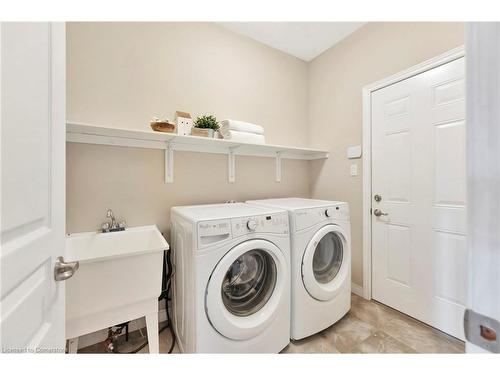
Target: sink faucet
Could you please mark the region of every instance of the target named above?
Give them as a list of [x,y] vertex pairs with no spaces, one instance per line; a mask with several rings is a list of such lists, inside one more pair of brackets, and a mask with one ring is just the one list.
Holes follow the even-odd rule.
[[107,209],[106,217],[111,220],[109,221],[105,222],[101,225],[102,233],[109,232],[121,231],[125,230],[126,223],[123,221],[117,222],[114,215],[113,211],[111,209]]
[[111,219],[111,229],[116,227],[116,219],[115,219],[113,211],[110,209],[108,209],[106,215],[107,218],[110,219]]

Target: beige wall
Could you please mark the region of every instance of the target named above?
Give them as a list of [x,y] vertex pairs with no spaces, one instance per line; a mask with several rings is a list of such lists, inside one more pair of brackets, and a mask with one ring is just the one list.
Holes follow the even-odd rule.
[[175,183],[163,184],[163,156],[162,151],[76,144],[67,144],[67,231],[93,230],[103,221],[106,209],[111,207],[131,225],[157,223],[163,231],[169,227],[169,208],[173,205],[207,203],[228,200],[288,196],[307,196],[348,201],[351,207],[353,250],[353,282],[362,285],[362,172],[360,159],[354,161],[358,166],[358,177],[349,177],[350,162],[345,155],[347,146],[361,144],[361,91],[362,87],[464,43],[464,25],[459,23],[370,23],[308,64],[212,24],[196,23],[70,23],[67,27],[68,120],[108,126],[146,129],[152,116],[172,116],[176,110],[190,111],[194,115],[213,114],[220,118],[235,118],[258,123],[265,127],[268,142],[301,146],[306,145],[330,150],[332,156],[326,161],[285,161],[283,182],[274,183],[274,163],[272,159],[238,158],[236,184],[228,184],[225,156],[178,152],[175,156]]
[[212,113],[219,119],[227,118],[244,120],[264,126],[268,143],[288,143],[300,146],[307,144],[307,77],[307,63],[234,33],[214,24],[204,23],[130,23],[68,23],[67,28],[67,86],[68,92],[67,115],[68,121],[77,121],[116,127],[149,129],[149,121],[154,115],[174,119],[175,110],[189,111],[194,117]]
[[96,230],[105,219],[106,209],[111,207],[117,216],[125,218],[129,226],[157,224],[162,232],[169,227],[170,206],[223,202],[229,199],[242,201],[253,198],[263,199],[272,196],[309,196],[308,162],[293,160],[283,160],[283,181],[275,184],[274,160],[267,158],[237,157],[236,182],[232,184],[227,183],[227,158],[221,155],[179,152],[175,154],[174,176],[175,182],[171,184],[164,184],[163,151],[157,150],[78,144],[68,144],[67,151],[67,232]]
[[[267,142],[297,145],[307,145],[307,63],[228,31],[216,25],[201,23],[68,23],[67,29],[67,121],[124,128],[149,129],[149,120],[154,116],[167,116],[173,119],[176,110],[190,111],[192,115],[213,114],[219,119],[230,118],[258,123],[265,127]],[[104,221],[106,208],[112,208],[131,225],[158,224],[161,230],[168,229],[170,206],[220,202],[230,199],[241,200],[274,196],[310,196],[308,162],[284,160],[282,183],[275,183],[273,159],[238,157],[236,163],[236,184],[227,183],[227,159],[221,155],[175,152],[175,180],[173,184],[163,184],[163,153],[159,150],[136,149],[68,143],[67,148],[67,232],[95,230]]]
[[[351,210],[353,257],[353,282],[362,286],[362,159],[348,160],[346,156],[347,147],[362,144],[362,102],[361,93],[362,87],[458,46],[464,44],[464,25],[460,23],[372,23],[363,27],[337,45],[323,53],[309,64],[309,132],[311,145],[330,150],[330,158],[324,162],[313,162],[311,172],[311,191],[312,197],[324,199],[335,199],[349,202]],[[350,177],[350,166],[353,162],[358,165],[358,177]]]

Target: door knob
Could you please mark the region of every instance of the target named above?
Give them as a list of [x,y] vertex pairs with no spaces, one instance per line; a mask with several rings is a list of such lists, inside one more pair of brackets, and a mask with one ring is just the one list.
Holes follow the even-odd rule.
[[79,262],[64,262],[64,257],[58,257],[55,263],[54,270],[54,279],[57,281],[63,281],[72,277],[79,267]]
[[375,209],[373,212],[374,215],[378,217],[382,216],[386,216],[389,214],[387,213],[382,212],[380,209]]

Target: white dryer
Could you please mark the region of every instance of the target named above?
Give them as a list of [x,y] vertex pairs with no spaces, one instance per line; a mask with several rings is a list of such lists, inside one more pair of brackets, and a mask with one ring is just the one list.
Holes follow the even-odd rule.
[[173,293],[173,321],[178,344],[182,352],[195,353],[277,353],[289,344],[290,336],[290,249],[288,213],[283,210],[239,203],[178,207],[171,209],[171,235],[174,266]]
[[351,309],[351,252],[349,211],[348,204],[344,202],[326,201],[296,198],[273,199],[248,201],[247,203],[288,210],[290,218],[291,244],[291,339],[298,340],[304,338],[325,329],[339,320]]

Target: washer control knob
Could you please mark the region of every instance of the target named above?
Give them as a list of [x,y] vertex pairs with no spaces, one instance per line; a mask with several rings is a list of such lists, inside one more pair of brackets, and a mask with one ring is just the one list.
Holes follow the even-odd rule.
[[325,213],[326,217],[331,217],[333,213],[332,209],[330,208],[329,208],[325,210]]
[[247,223],[247,228],[252,231],[255,231],[257,227],[258,224],[256,220],[250,219]]

